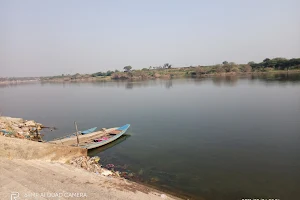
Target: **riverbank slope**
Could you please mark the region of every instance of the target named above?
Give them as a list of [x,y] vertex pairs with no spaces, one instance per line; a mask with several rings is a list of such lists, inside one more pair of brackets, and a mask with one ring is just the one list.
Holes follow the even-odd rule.
[[[125,180],[111,177],[107,177],[91,173],[83,169],[73,167],[73,166],[55,162],[45,162],[41,160],[8,159],[7,159],[2,157],[0,160],[0,169],[1,173],[0,182],[0,199],[10,199],[12,192],[18,192],[20,199],[85,199],[113,199],[117,200],[130,199],[147,199],[151,200],[162,199],[176,199],[160,192],[142,185]],[[61,196],[60,198],[54,197],[59,195]]]

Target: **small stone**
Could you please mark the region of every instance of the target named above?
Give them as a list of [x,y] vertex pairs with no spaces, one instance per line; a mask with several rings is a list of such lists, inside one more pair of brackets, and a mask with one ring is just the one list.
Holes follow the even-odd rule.
[[121,172],[117,171],[115,172],[116,176],[121,177],[120,174],[120,173]]
[[27,127],[22,127],[22,129],[24,132],[28,132],[29,130],[29,128]]
[[108,170],[103,170],[103,173],[102,171],[101,175],[108,176],[112,175],[112,172]]
[[24,127],[24,125],[25,124],[21,123],[19,124],[18,125],[19,129],[20,128]]
[[25,134],[24,133],[23,131],[18,131],[17,133],[21,135]]
[[29,126],[34,127],[36,126],[36,123],[32,120],[30,121],[25,122],[25,126]]
[[86,162],[82,162],[81,165],[82,168],[87,169],[88,167]]

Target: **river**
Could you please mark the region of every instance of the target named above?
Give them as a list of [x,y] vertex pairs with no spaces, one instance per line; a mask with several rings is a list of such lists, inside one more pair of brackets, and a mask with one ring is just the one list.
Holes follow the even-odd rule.
[[124,81],[108,82],[76,83],[38,83],[14,85],[0,85],[0,111],[3,115],[28,119],[33,119],[45,125],[58,127],[57,131],[46,131],[44,138],[48,140],[75,131],[74,121],[77,121],[80,131],[96,126],[110,128],[130,123],[131,127],[128,132],[129,136],[122,138],[116,145],[94,150],[89,154],[100,156],[102,165],[114,164],[116,169],[124,170],[130,178],[158,188],[194,199],[226,199],[258,198],[299,199],[300,193],[300,74],[276,74],[270,75],[239,77],[221,77],[194,79],[155,80],[131,82]]

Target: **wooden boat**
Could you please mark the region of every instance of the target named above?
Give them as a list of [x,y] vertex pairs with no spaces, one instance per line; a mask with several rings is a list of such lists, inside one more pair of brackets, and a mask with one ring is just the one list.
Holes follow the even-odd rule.
[[116,140],[120,137],[127,131],[130,126],[130,124],[126,124],[125,126],[107,129],[103,129],[103,130],[90,133],[81,135],[78,135],[79,143],[78,145],[77,142],[77,136],[75,135],[69,136],[51,141],[49,143],[59,144],[73,146],[78,146],[82,148],[89,149],[93,149],[98,147],[103,146],[111,142]]
[[[88,129],[84,131],[79,132],[84,135],[84,134],[88,134],[94,132],[97,128],[98,127],[95,127]],[[76,133],[75,132],[75,134],[76,134]]]
[[[90,134],[88,133],[96,132],[94,131],[98,128],[96,127],[95,127],[82,131],[78,131],[78,134],[81,135]],[[56,138],[52,141],[49,142],[52,142],[58,140],[64,139],[65,138],[69,138],[77,135],[75,134],[77,133],[71,133],[73,134],[69,134],[67,135],[62,137]]]

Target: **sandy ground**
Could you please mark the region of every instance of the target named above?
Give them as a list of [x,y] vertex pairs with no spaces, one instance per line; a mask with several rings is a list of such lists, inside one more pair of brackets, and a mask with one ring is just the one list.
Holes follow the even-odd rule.
[[53,162],[47,162],[39,160],[9,159],[7,158],[0,158],[0,169],[1,173],[0,178],[0,199],[2,200],[11,199],[12,192],[15,192],[12,197],[18,197],[14,199],[22,200],[26,199],[30,200],[45,199],[99,199],[103,200],[108,199],[139,199],[137,200],[148,199],[177,199],[177,198],[169,196],[148,187],[119,178],[107,177],[86,171],[84,169],[76,168],[70,165]]

